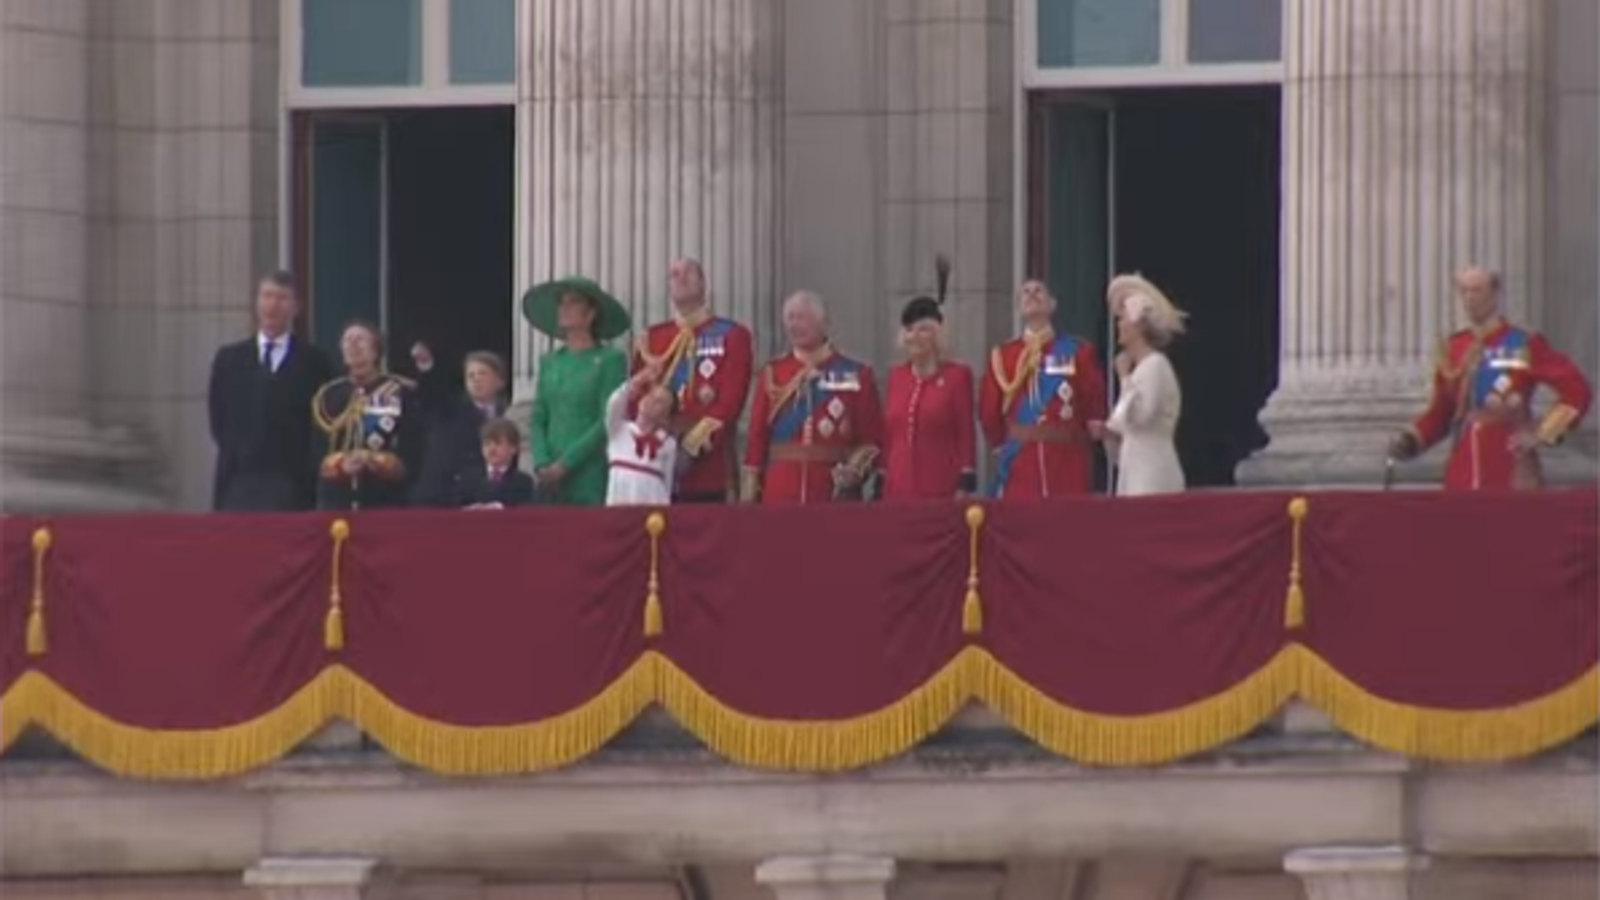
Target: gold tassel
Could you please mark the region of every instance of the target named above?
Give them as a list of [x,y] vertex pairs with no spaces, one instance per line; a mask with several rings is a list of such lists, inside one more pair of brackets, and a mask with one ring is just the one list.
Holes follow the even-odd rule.
[[330,608],[325,618],[324,629],[324,639],[325,649],[332,651],[338,651],[344,649],[345,643],[344,624],[342,610],[338,605]]
[[1306,603],[1302,586],[1302,546],[1303,524],[1308,511],[1308,501],[1303,497],[1295,497],[1288,503],[1288,514],[1291,520],[1292,531],[1291,560],[1285,608],[1285,628],[1295,630],[1303,628],[1306,622]]
[[329,532],[333,544],[330,583],[329,607],[324,624],[324,645],[326,651],[342,651],[346,642],[342,604],[342,556],[344,547],[350,535],[349,521],[341,518],[331,524]]
[[984,620],[979,585],[979,561],[980,531],[985,519],[985,513],[983,507],[975,504],[968,507],[965,514],[965,519],[969,532],[969,568],[966,593],[962,611],[962,627],[964,635],[973,636],[981,634],[984,627]]
[[664,619],[660,596],[659,563],[660,538],[666,528],[666,520],[663,513],[656,511],[648,515],[645,524],[650,543],[649,548],[650,552],[647,595],[644,614],[644,634],[648,639],[660,636],[664,630]]
[[28,656],[39,657],[47,654],[49,645],[44,616],[44,566],[46,557],[53,541],[52,534],[48,528],[40,527],[32,534],[33,568],[33,586],[29,614],[26,627],[25,649]]

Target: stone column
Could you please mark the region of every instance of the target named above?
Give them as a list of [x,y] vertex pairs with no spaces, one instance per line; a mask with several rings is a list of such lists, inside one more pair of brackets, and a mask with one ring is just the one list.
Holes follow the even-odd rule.
[[776,900],[886,900],[888,884],[895,878],[895,861],[891,858],[844,855],[803,857],[780,857],[761,862],[756,871],[756,881],[772,890]]
[[90,274],[99,261],[93,252],[100,242],[91,175],[96,114],[90,87],[91,66],[97,56],[99,8],[87,0],[6,0],[0,20],[0,511],[69,512],[83,510],[136,510],[160,505],[149,454],[131,431],[97,422],[91,381],[96,368],[90,340],[95,299]]
[[[1493,267],[1505,275],[1508,315],[1535,326],[1542,320],[1544,230],[1546,4],[1510,0],[1285,0],[1283,269],[1280,385],[1262,416],[1273,445],[1239,467],[1244,484],[1372,485],[1381,478],[1386,439],[1421,409],[1429,366],[1439,339],[1459,326],[1452,271],[1470,262]],[[1442,469],[1443,453],[1402,468],[1406,478],[1437,480]]]
[[1420,895],[1414,889],[1415,875],[1427,867],[1427,858],[1415,856],[1402,847],[1368,848],[1349,848],[1332,847],[1299,850],[1289,853],[1284,860],[1284,869],[1302,880],[1307,900],[1413,900]]
[[[522,0],[520,25],[525,56],[519,72],[520,200],[519,291],[546,278],[578,273],[593,277],[629,305],[638,326],[670,316],[665,275],[671,258],[690,255],[703,261],[715,310],[754,325],[758,333],[769,333],[777,292],[778,217],[783,12],[780,0],[700,0],[690,3],[640,3],[633,0]],[[526,397],[540,346],[516,311],[516,390]]]
[[254,889],[264,900],[365,900],[377,866],[375,860],[354,858],[303,858],[267,858],[245,872],[243,881],[246,888]]

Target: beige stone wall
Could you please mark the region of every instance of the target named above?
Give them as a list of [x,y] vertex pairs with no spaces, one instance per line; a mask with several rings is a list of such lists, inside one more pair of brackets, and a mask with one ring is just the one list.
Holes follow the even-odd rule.
[[208,503],[212,453],[203,409],[208,364],[218,344],[245,334],[252,280],[275,262],[278,152],[277,0],[5,0],[0,65],[6,87],[0,141],[0,241],[6,251],[0,273],[0,394],[6,469],[0,503],[50,509],[137,508],[150,503],[200,509]]
[[212,449],[206,423],[204,401],[211,355],[220,344],[249,334],[248,306],[255,276],[275,266],[277,255],[277,0],[89,0],[96,25],[88,88],[95,120],[91,136],[91,179],[98,220],[89,271],[95,326],[91,329],[95,409],[106,420],[135,417],[152,435],[171,477],[170,500],[181,508],[204,508],[209,502]]
[[1582,363],[1592,381],[1600,381],[1600,52],[1600,5],[1588,0],[1549,0],[1552,6],[1550,52],[1548,66],[1550,135],[1546,163],[1549,191],[1545,229],[1548,236],[1545,259],[1547,300],[1542,321],[1535,323]]
[[[903,862],[886,890],[887,900],[1303,900],[1308,894],[1299,879],[1279,871],[1230,868],[1197,861],[1144,858],[1089,861],[1000,861],[940,867]],[[585,880],[562,880],[558,875],[487,878],[468,874],[405,873],[381,879],[368,888],[360,900],[774,900],[774,891],[753,881],[755,865],[721,867],[699,873],[706,896],[690,898],[681,879],[608,880],[604,872]],[[1594,861],[1438,862],[1414,880],[1409,894],[1393,895],[1404,900],[1591,900],[1600,889]],[[8,900],[272,900],[256,890],[246,889],[238,878],[203,876],[186,878],[72,880],[53,882],[0,882],[0,894]]]
[[1012,3],[989,0],[943,0],[939,2],[820,0],[788,5],[786,25],[786,169],[784,285],[814,287],[830,300],[841,345],[880,367],[897,359],[898,310],[911,295],[933,291],[935,255],[947,252],[954,266],[948,315],[955,354],[970,361],[981,360],[988,346],[1010,334],[1014,73]]

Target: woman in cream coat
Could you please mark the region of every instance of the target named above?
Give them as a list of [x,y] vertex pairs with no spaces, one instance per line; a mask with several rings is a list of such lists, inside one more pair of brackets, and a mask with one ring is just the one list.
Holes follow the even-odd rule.
[[1110,418],[1102,423],[1089,423],[1091,433],[1102,442],[1117,468],[1116,495],[1129,496],[1183,492],[1186,480],[1175,449],[1174,436],[1181,411],[1181,390],[1170,362],[1162,351],[1175,336],[1184,332],[1184,316],[1157,287],[1139,275],[1122,275],[1111,281],[1106,298],[1116,321],[1120,351],[1114,363],[1120,392]]

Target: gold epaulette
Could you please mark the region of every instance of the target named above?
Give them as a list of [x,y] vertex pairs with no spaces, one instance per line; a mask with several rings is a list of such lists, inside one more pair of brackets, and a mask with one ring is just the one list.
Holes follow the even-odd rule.
[[690,457],[698,457],[706,448],[715,434],[722,428],[724,423],[720,420],[709,416],[702,418],[686,432],[680,441],[680,445]]
[[1580,416],[1578,409],[1566,403],[1557,403],[1546,415],[1539,424],[1536,434],[1538,440],[1549,447],[1560,442]]

